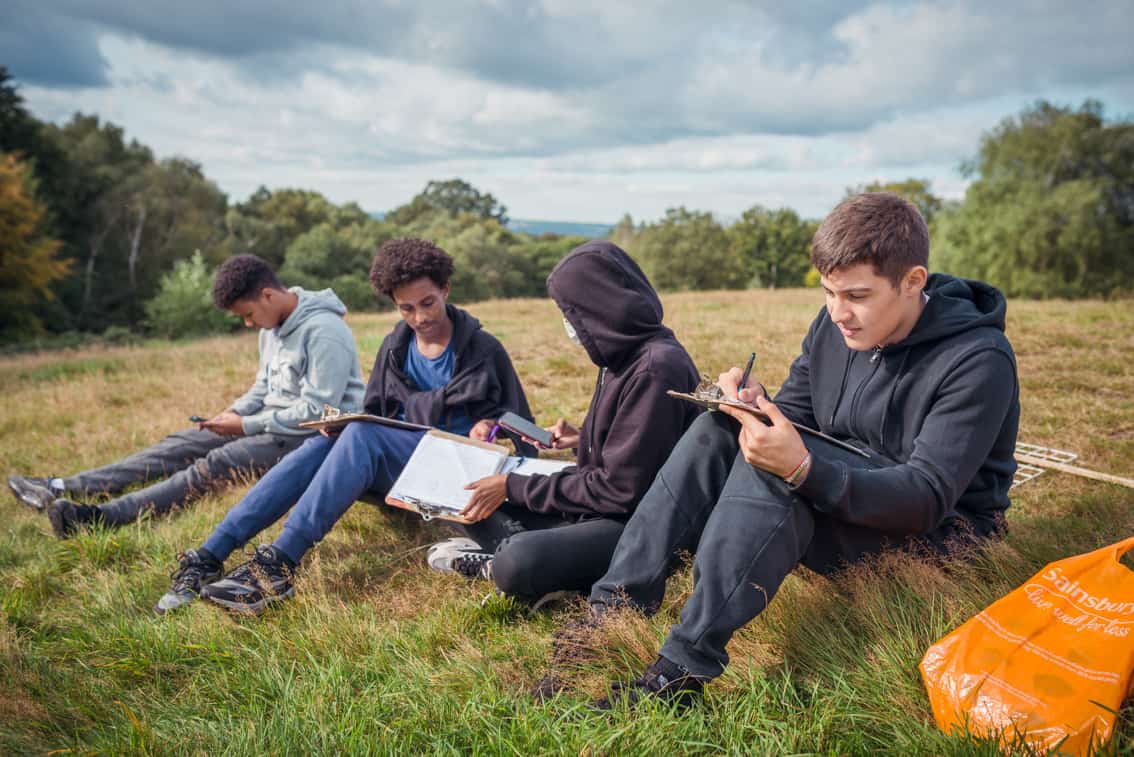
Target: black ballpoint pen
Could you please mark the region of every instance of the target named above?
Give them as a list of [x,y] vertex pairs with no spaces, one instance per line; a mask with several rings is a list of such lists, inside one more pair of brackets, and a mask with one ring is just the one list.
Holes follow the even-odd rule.
[[738,386],[738,392],[746,387],[750,374],[754,364],[756,353],[752,352],[749,359]]

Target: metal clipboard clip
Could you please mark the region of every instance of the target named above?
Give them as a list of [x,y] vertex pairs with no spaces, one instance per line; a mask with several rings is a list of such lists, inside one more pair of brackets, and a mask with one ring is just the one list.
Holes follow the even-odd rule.
[[398,498],[402,501],[415,507],[421,516],[425,521],[429,521],[436,517],[455,513],[452,509],[430,503],[415,497],[404,496]]

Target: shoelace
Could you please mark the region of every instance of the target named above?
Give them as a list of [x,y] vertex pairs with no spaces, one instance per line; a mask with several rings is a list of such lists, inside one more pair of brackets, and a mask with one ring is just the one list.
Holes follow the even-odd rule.
[[259,580],[261,576],[271,580],[283,577],[285,573],[285,568],[273,558],[273,554],[266,547],[258,547],[250,559],[239,565],[228,575],[229,579],[245,582],[254,580],[259,586]]
[[198,557],[183,552],[178,555],[180,567],[171,574],[171,578],[174,582],[172,587],[173,591],[179,591],[187,589],[198,589],[201,581],[208,570],[209,566],[203,562]]
[[453,568],[460,574],[470,578],[491,578],[491,565],[492,555],[487,553],[466,553],[454,559]]

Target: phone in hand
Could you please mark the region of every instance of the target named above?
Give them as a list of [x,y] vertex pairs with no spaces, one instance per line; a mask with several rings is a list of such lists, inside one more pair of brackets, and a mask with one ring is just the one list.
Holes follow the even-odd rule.
[[496,421],[502,428],[537,442],[547,448],[551,448],[553,443],[552,433],[512,412],[506,412]]

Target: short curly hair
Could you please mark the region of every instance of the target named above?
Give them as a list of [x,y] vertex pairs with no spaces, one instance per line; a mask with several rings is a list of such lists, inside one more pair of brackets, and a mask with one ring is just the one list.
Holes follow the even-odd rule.
[[226,260],[217,271],[213,285],[212,296],[213,303],[217,308],[225,310],[231,309],[236,301],[256,297],[263,288],[270,288],[280,290],[285,290],[272,268],[263,259],[251,254],[241,254]]
[[439,287],[447,286],[453,274],[454,266],[452,257],[434,243],[420,238],[406,237],[385,242],[378,250],[372,265],[369,278],[374,289],[377,293],[392,297],[394,289],[427,276]]

